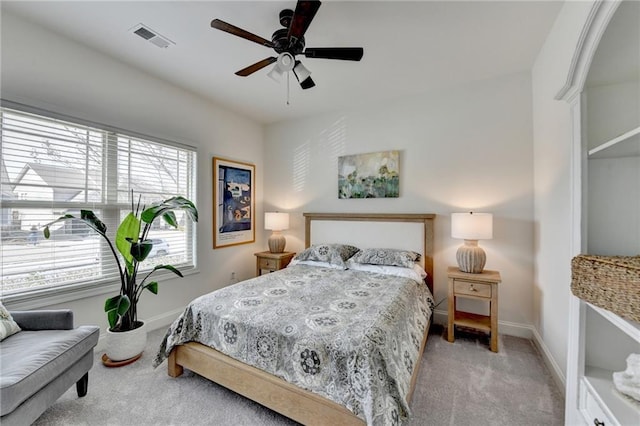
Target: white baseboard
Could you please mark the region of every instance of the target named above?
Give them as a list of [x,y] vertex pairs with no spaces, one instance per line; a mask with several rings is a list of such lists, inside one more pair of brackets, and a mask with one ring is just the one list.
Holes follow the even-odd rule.
[[[150,332],[156,330],[160,328],[167,327],[184,311],[184,308],[182,308],[167,312],[144,320],[147,325],[147,331]],[[95,348],[95,352],[105,351],[105,333],[101,333],[97,344]]]
[[[566,381],[563,373],[559,366],[551,354],[547,346],[538,332],[532,325],[503,321],[498,320],[499,333],[512,336],[520,337],[532,340],[535,346],[541,355],[543,361],[549,370],[552,376],[554,381],[563,395],[565,395],[565,387]],[[448,312],[443,310],[436,310],[434,313],[434,323],[446,326],[448,321]]]
[[544,362],[561,392],[566,399],[566,379],[561,369],[551,354],[547,346],[538,332],[534,327],[531,327],[534,336],[533,341],[540,353]]

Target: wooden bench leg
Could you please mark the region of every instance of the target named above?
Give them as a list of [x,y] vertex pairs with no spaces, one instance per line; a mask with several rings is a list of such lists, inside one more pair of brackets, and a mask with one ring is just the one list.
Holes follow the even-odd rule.
[[86,396],[88,389],[88,372],[84,374],[84,375],[80,380],[76,382],[76,388],[78,397],[82,397]]

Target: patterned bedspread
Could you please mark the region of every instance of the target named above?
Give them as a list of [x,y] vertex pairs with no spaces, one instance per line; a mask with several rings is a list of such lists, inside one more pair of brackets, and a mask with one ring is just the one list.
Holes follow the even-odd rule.
[[266,371],[300,387],[316,393],[345,406],[370,425],[398,424],[409,415],[409,408],[405,400],[413,370],[417,364],[420,344],[433,308],[433,299],[426,285],[410,279],[350,270],[346,271],[306,265],[295,265],[276,272],[245,281],[202,296],[190,303],[183,313],[169,328],[154,362],[156,367],[168,356],[173,347],[191,341],[196,341],[218,350],[240,361]]

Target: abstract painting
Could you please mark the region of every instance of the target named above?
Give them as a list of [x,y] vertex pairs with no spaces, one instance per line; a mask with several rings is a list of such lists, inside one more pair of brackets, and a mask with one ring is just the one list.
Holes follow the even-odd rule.
[[340,199],[367,198],[399,198],[399,151],[395,150],[344,156],[338,157],[338,195]]

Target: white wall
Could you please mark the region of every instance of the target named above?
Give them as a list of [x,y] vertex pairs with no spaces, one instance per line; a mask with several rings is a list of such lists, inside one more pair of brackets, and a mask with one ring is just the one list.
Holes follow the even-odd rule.
[[[502,324],[501,332],[529,335],[532,322],[533,242],[533,196],[531,82],[528,72],[436,91],[377,105],[364,105],[360,108],[269,125],[266,131],[265,159],[265,208],[292,212],[292,227],[286,234],[289,249],[298,251],[303,247],[304,231],[302,212],[378,212],[437,213],[436,226],[435,285],[437,302],[446,297],[446,266],[455,264],[455,251],[462,241],[450,239],[450,213],[472,209],[494,213],[494,239],[479,242],[487,253],[487,269],[501,270],[503,282],[500,286],[499,317]],[[401,178],[400,199],[339,200],[337,196],[337,158],[342,155],[391,150],[400,150]],[[482,312],[486,306],[463,304],[468,308]],[[447,312],[445,302],[437,309]]]
[[570,294],[570,266],[572,243],[572,194],[571,181],[572,153],[572,119],[569,103],[553,99],[567,80],[571,63],[580,35],[592,6],[592,1],[565,2],[532,70],[533,96],[535,224],[535,260],[536,272],[533,290],[534,325],[553,370],[561,381],[565,380],[567,356],[569,298]]
[[[161,279],[158,297],[148,294],[142,299],[139,312],[142,319],[153,319],[155,326],[162,326],[175,317],[191,299],[228,283],[232,270],[241,279],[253,276],[255,271],[254,251],[265,250],[261,232],[257,234],[257,243],[212,250],[212,185],[211,159],[213,155],[255,163],[256,171],[258,218],[262,210],[263,129],[261,125],[140,71],[10,14],[2,13],[1,83],[2,97],[45,109],[149,135],[190,144],[198,148],[197,181],[198,189],[196,202],[200,215],[198,230],[197,252],[199,273],[180,279]],[[104,296],[97,296],[53,306],[74,309],[76,324],[97,324],[106,328],[106,318],[103,312]]]

